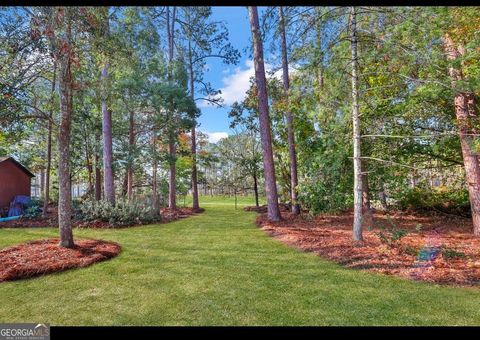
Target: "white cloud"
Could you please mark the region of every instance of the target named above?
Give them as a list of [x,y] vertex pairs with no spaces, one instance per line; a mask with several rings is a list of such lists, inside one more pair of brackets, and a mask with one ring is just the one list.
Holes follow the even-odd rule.
[[229,137],[228,136],[228,133],[224,132],[205,132],[208,136],[210,144],[211,143],[217,143],[220,139]]
[[[225,74],[232,73],[222,78],[223,86],[221,89],[221,96],[224,100],[223,105],[230,105],[237,101],[241,101],[244,99],[246,91],[249,89],[250,85],[249,79],[254,75],[254,68],[252,59],[245,62],[246,69],[244,68],[236,67],[233,71],[229,69],[221,72]],[[206,102],[200,106],[207,106]]]
[[[218,132],[213,132],[201,131],[200,129],[199,133],[200,132],[207,135],[208,137],[208,141],[211,143],[217,143],[220,139],[225,138],[226,138],[229,136],[227,132],[220,131]],[[190,132],[189,132],[186,134],[190,136]]]
[[[245,97],[247,92],[250,87],[250,78],[254,76],[255,73],[253,60],[246,60],[245,63],[246,68],[240,68],[238,67],[234,69],[233,73],[223,78],[222,81],[224,86],[220,89],[221,91],[221,96],[224,100],[224,105],[231,105],[235,102],[241,102]],[[282,79],[282,70],[280,69],[274,73],[274,77],[280,80]],[[272,65],[265,63],[265,70],[267,73],[272,69]],[[294,69],[293,67],[289,69],[294,73]],[[201,103],[207,106],[206,103]],[[221,73],[225,73],[225,69],[224,71]]]

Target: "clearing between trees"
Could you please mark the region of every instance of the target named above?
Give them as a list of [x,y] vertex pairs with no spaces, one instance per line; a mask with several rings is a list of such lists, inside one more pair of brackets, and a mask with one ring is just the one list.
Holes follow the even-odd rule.
[[[0,283],[1,306],[0,319],[15,322],[38,320],[56,325],[335,325],[475,325],[480,323],[480,296],[478,288],[452,288],[348,269],[314,255],[292,249],[273,239],[254,225],[256,213],[243,211],[242,207],[253,204],[253,199],[239,198],[239,209],[234,209],[233,199],[201,197],[205,213],[166,224],[123,229],[77,229],[76,234],[79,239],[92,238],[116,242],[122,246],[122,252],[115,258],[89,267],[26,280]],[[29,229],[0,229],[0,249],[32,240],[57,236],[57,230],[50,228]]]

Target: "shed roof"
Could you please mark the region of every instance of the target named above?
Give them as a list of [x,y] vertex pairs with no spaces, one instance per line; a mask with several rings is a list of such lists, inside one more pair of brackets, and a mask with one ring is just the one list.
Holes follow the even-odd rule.
[[0,157],[0,163],[7,161],[9,161],[9,160],[30,177],[35,177],[35,175],[33,174],[25,167],[20,163],[13,158],[14,157],[10,157],[6,156],[8,157]]

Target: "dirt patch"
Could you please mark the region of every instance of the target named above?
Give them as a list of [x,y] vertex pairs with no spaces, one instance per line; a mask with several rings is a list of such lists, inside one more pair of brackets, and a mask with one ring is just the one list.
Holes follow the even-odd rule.
[[[349,268],[354,268],[436,283],[469,286],[478,286],[480,282],[480,239],[473,236],[473,227],[470,219],[459,217],[450,217],[440,214],[421,215],[417,213],[396,212],[388,214],[381,212],[375,212],[373,226],[364,227],[364,243],[355,245],[352,238],[353,211],[347,211],[340,214],[333,214],[311,217],[307,215],[295,216],[290,213],[282,213],[283,220],[278,222],[269,222],[264,214],[257,217],[257,224],[270,235],[289,245],[334,261]],[[379,235],[387,230],[404,232],[404,236],[390,244]]]
[[[159,224],[171,222],[178,219],[185,218],[197,213],[201,213],[205,210],[202,208],[195,210],[192,208],[178,208],[174,211],[172,211],[168,208],[161,208],[161,220],[159,221],[142,224],[138,224],[123,226],[112,226],[109,222],[100,220],[90,221],[72,220],[73,227],[84,228],[96,228],[100,229],[117,228],[123,228],[134,227],[149,224]],[[41,216],[33,219],[22,218],[10,221],[0,223],[0,228],[38,228],[49,227],[58,228],[58,211],[56,207],[49,207],[49,211],[46,217]]]
[[45,239],[43,240],[38,240],[6,248],[0,250],[0,282],[23,279],[73,268],[84,267],[91,265],[97,262],[104,261],[117,256],[121,250],[121,246],[117,243],[100,240],[76,240],[74,249],[63,248],[58,246],[59,239]]

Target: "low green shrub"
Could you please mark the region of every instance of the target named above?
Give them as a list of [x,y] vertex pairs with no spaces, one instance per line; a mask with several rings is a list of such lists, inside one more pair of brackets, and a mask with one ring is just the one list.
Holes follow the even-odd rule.
[[421,184],[413,189],[409,189],[403,193],[402,197],[398,201],[398,205],[400,209],[412,209],[417,210],[436,211],[465,216],[470,216],[470,206],[468,192],[466,189],[454,189],[442,186],[432,188]]
[[390,224],[390,226],[379,225],[375,225],[381,229],[379,232],[374,233],[379,239],[381,243],[385,244],[391,247],[396,246],[400,240],[402,238],[408,234],[407,230],[397,228],[397,226],[389,216],[387,216],[387,220]]
[[138,224],[152,223],[161,219],[159,212],[155,212],[152,206],[147,204],[143,204],[137,201],[119,200],[114,204],[108,202],[103,200],[99,201],[90,200],[80,203],[76,212],[76,218],[80,220],[87,221],[102,220],[100,221],[108,222],[112,227],[121,226],[128,226]]
[[353,206],[353,196],[350,191],[345,188],[341,183],[336,183],[336,185],[328,185],[324,182],[317,179],[311,179],[298,186],[299,196],[298,198],[302,206],[308,209],[311,213],[315,215],[328,212],[336,212],[348,209]]
[[441,250],[442,257],[446,260],[460,259],[464,259],[467,257],[465,253],[458,251],[457,250],[453,248],[449,248],[444,246]]
[[407,231],[400,229],[399,230],[385,229],[375,233],[381,242],[381,243],[385,244],[389,246],[393,246],[397,244],[400,239],[407,235]]
[[33,219],[37,218],[40,214],[41,212],[41,208],[40,210],[41,203],[39,200],[33,199],[24,207],[23,217],[29,219]]
[[410,246],[405,246],[407,247],[404,247],[403,251],[408,255],[413,256],[417,256],[419,252],[419,250],[414,247]]

